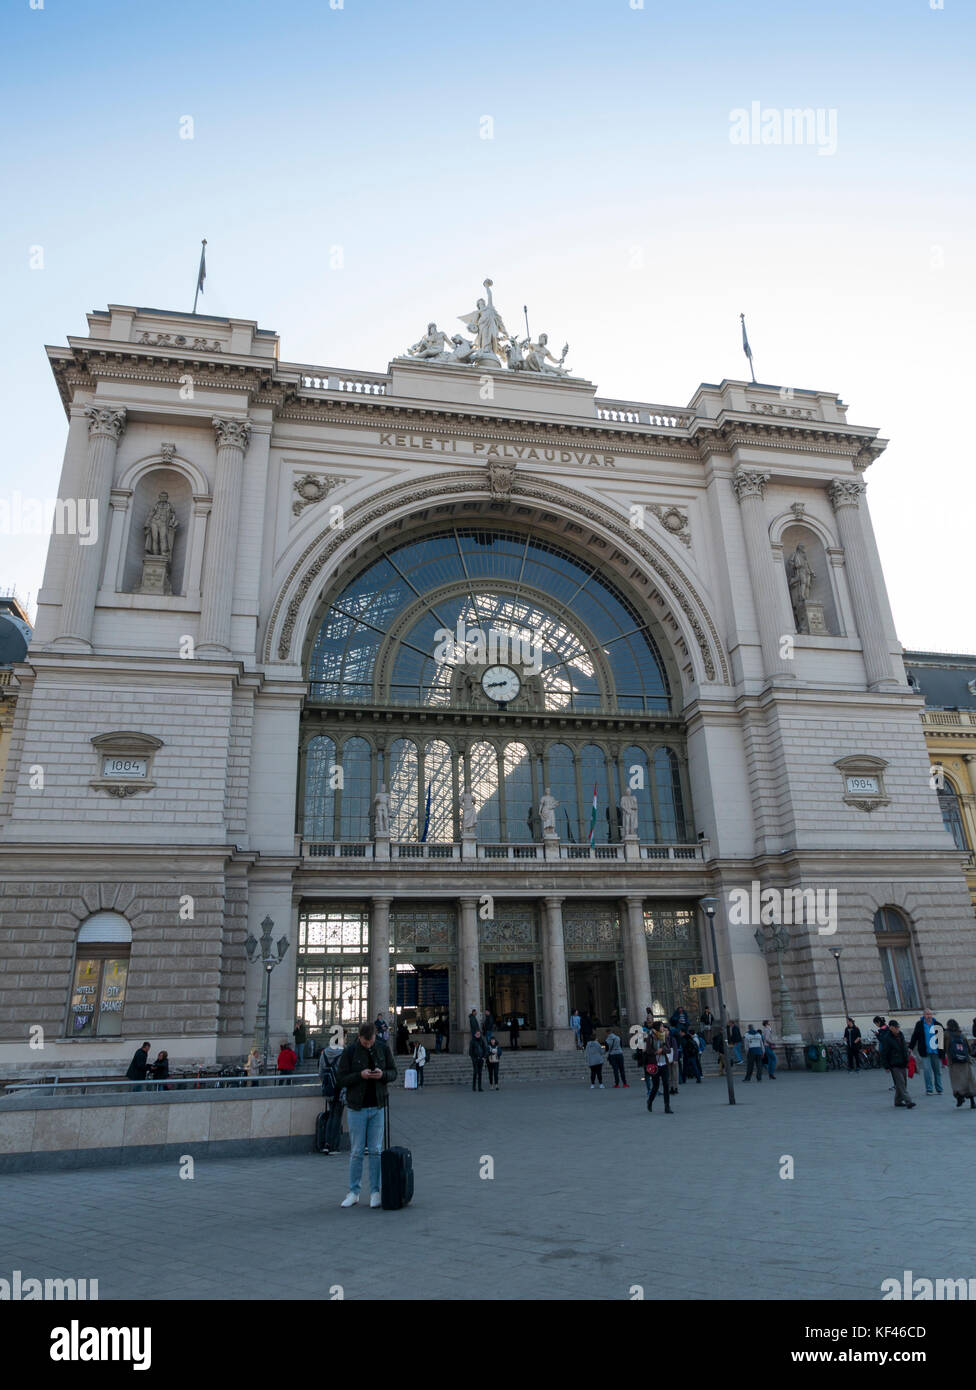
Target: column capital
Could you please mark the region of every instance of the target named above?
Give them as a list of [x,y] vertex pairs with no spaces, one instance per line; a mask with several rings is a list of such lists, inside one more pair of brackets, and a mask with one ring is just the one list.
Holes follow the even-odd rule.
[[477,909],[480,899],[478,896],[463,895],[458,897],[458,902],[462,908]]
[[392,895],[371,895],[370,901],[373,906],[382,906],[389,907],[394,899]]
[[761,470],[739,467],[733,475],[732,480],[732,485],[740,505],[746,497],[758,497],[761,501],[765,494],[765,485],[769,480],[770,474]]
[[963,755],[964,762],[971,766],[976,764],[976,753],[968,753]]
[[625,896],[625,901],[628,907],[638,906],[643,910],[644,899],[644,895],[630,894]]
[[543,900],[547,908],[549,907],[560,908],[564,900],[563,896],[546,895]]
[[249,421],[238,417],[222,416],[214,415],[211,422],[215,433],[217,447],[236,447],[246,452],[249,443],[251,431],[251,425]]
[[826,490],[835,512],[846,506],[857,507],[865,490],[864,484],[855,479],[835,479],[831,481]]
[[84,407],[84,414],[88,421],[89,435],[92,437],[101,435],[117,442],[124,431],[126,423],[126,410],[122,407],[117,408],[92,405]]

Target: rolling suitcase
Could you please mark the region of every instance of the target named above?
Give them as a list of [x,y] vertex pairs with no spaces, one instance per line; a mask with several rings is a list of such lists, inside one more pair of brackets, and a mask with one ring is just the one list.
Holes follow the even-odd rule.
[[390,1147],[389,1142],[389,1105],[387,1101],[385,1113],[385,1123],[384,1146],[381,1156],[381,1197],[383,1210],[395,1210],[404,1207],[411,1201],[414,1191],[414,1182],[411,1151],[403,1147]]

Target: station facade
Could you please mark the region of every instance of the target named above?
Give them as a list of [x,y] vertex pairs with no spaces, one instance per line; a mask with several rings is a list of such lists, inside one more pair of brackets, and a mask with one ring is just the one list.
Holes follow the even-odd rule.
[[[611,399],[541,359],[466,362],[446,353],[395,357],[384,374],[281,362],[277,335],[250,322],[113,305],[89,316],[89,333],[47,350],[69,424],[60,498],[93,507],[97,527],[53,536],[31,649],[13,669],[18,695],[0,804],[0,1059],[5,1071],[113,1065],[147,1037],[179,1063],[240,1058],[263,1027],[264,984],[275,1041],[305,1017],[314,1037],[390,1010],[448,1018],[457,1045],[471,1007],[523,1018],[524,1043],[565,1047],[572,1006],[625,1026],[682,1004],[693,1014],[718,1000],[689,981],[715,966],[700,898],[715,897],[718,959],[732,1016],[814,1036],[843,1027],[836,947],[848,1006],[861,1017],[932,1002],[969,1018],[976,998],[972,908],[961,856],[930,780],[919,693],[907,681],[865,500],[865,472],[884,451],[875,429],[852,425],[837,395],[729,381],[699,387],[685,408]],[[257,958],[272,941],[272,971]]]

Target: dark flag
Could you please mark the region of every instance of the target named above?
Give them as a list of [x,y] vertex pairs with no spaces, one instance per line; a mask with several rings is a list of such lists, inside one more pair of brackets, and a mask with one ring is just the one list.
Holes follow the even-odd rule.
[[196,312],[197,301],[199,294],[203,292],[206,271],[205,250],[207,241],[203,238],[198,274],[193,310],[194,315]]
[[742,330],[742,342],[743,350],[750,363],[750,369],[752,377],[752,382],[756,381],[753,362],[753,355],[751,347],[748,340],[746,327],[744,318],[744,314],[740,314],[740,318]]

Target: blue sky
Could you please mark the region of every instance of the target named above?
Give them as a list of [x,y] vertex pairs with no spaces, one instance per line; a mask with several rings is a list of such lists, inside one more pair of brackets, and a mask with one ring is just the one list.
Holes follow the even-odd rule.
[[[45,0],[41,11],[8,0],[1,11],[5,216],[0,235],[0,269],[7,320],[8,448],[0,456],[0,493],[55,494],[66,425],[41,347],[85,331],[85,312],[110,302],[189,309],[201,237],[208,237],[208,276],[201,311],[254,318],[280,333],[285,360],[380,370],[434,318],[445,327],[470,307],[486,274],[502,312],[515,322],[528,302],[532,327],[571,344],[569,363],[610,396],[684,405],[700,381],[746,375],[737,318],[745,310],[760,380],[840,392],[855,423],[877,425],[893,444],[866,476],[900,638],[909,647],[976,650],[970,600],[973,452],[959,422],[972,394],[975,8],[962,0],[926,1],[643,0],[504,0],[476,6],[442,0],[318,0],[148,5],[99,0]],[[836,113],[837,147],[732,144],[729,113],[757,101],[765,108],[810,107]],[[0,535],[0,584],[37,594],[43,565],[44,537]],[[29,269],[31,246],[43,246],[44,269]],[[179,139],[181,117],[192,116],[194,139]]]

